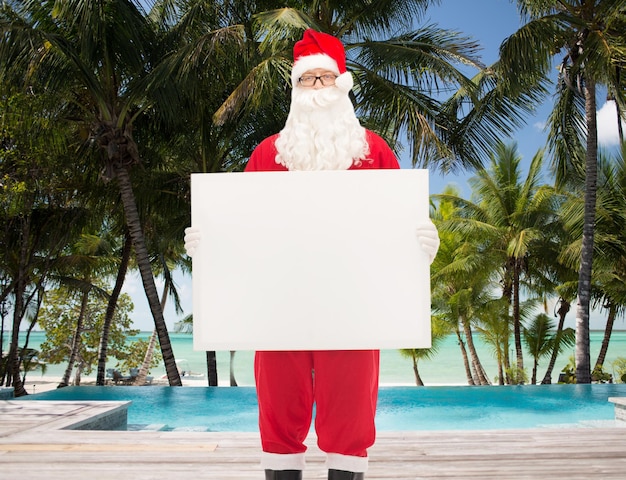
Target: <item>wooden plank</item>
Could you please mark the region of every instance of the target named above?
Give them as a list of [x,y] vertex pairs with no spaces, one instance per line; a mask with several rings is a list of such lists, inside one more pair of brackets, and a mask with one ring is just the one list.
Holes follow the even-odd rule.
[[32,443],[30,444],[4,444],[0,445],[0,452],[15,452],[19,451],[34,452],[46,452],[50,451],[54,452],[65,451],[90,452],[121,452],[132,453],[149,451],[152,452],[187,452],[192,451],[209,452],[213,451],[217,448],[217,444],[204,444],[200,445],[190,444],[89,444],[62,443],[56,444],[40,444]]
[[[257,433],[224,432],[102,431],[54,430],[44,414],[45,407],[33,406],[31,418],[22,410],[27,428],[5,433],[0,438],[0,478],[45,478],[51,480],[117,480],[121,478],[144,480],[159,478],[183,478],[227,480],[260,479],[264,477],[260,465],[260,441]],[[366,477],[370,480],[462,479],[477,480],[583,479],[598,478],[609,480],[626,478],[626,428],[559,428],[515,430],[466,431],[379,432],[376,444],[370,450],[370,467]],[[315,434],[307,438],[307,468],[303,475],[304,480],[326,479],[325,454],[317,447]],[[4,427],[5,416],[0,414],[0,428]],[[11,428],[18,427],[12,419]]]

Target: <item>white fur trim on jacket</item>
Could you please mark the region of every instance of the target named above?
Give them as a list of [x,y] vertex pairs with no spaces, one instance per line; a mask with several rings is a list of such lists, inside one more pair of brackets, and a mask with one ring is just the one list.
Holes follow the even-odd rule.
[[261,461],[261,469],[280,470],[305,470],[305,453],[289,454],[278,454],[266,452],[262,452]]
[[337,77],[335,84],[342,92],[347,93],[351,90],[354,84],[353,78],[350,72],[347,71]]
[[301,57],[295,62],[292,68],[291,79],[293,88],[297,85],[299,79],[306,71],[319,68],[332,71],[339,76],[339,69],[335,60],[328,55],[320,53]]
[[334,453],[328,453],[327,458],[326,465],[328,469],[332,469],[353,472],[366,472],[368,469],[368,457],[363,457],[351,456]]

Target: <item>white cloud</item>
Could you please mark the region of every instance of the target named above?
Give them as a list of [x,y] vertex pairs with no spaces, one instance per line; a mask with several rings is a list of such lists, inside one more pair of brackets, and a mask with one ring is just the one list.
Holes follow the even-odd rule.
[[[619,144],[619,140],[617,119],[616,106],[614,101],[608,101],[597,111],[597,120],[598,142],[600,146],[611,146]],[[626,130],[626,124],[622,118],[622,128]]]

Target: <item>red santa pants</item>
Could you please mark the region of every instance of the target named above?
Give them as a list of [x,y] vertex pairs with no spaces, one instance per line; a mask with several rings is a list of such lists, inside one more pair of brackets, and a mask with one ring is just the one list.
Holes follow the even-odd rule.
[[378,391],[379,367],[379,350],[361,350],[354,351],[267,351],[257,352],[255,358],[255,375],[259,408],[259,424],[263,451],[269,454],[263,463],[264,467],[276,470],[285,469],[302,469],[306,447],[304,441],[309,431],[315,402],[315,428],[320,449],[329,454],[328,467],[353,471],[365,471],[367,464],[367,450],[375,441],[375,415]]

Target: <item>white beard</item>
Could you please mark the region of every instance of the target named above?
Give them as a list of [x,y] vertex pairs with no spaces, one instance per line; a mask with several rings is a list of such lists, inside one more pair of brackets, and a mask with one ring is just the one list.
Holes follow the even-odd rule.
[[369,153],[365,130],[360,124],[355,114],[353,106],[348,95],[337,88],[330,87],[319,89],[306,89],[295,87],[292,92],[292,100],[289,114],[285,126],[279,135],[275,143],[278,154],[275,161],[290,170],[345,170],[365,159]]

